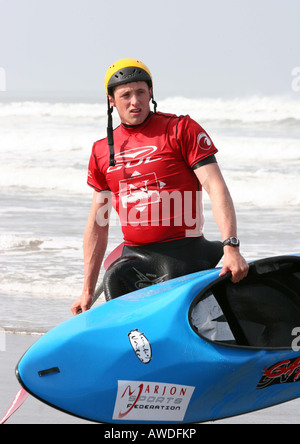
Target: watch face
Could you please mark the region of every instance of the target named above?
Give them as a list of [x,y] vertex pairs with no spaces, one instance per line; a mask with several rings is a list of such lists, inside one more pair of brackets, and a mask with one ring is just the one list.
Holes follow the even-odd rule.
[[224,246],[229,245],[235,247],[239,247],[240,245],[240,241],[236,237],[232,237],[223,242],[223,244]]

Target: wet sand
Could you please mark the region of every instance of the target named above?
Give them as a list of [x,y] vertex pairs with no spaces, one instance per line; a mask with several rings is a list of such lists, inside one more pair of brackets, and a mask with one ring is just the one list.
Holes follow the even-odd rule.
[[[6,334],[5,341],[5,351],[3,351],[3,343],[0,352],[0,418],[2,418],[10,406],[14,398],[20,387],[15,375],[15,368],[19,360],[30,346],[39,339],[39,336],[14,334]],[[68,415],[49,407],[32,397],[29,397],[22,406],[9,420],[6,424],[93,424],[93,423]],[[209,424],[300,424],[300,399],[261,411],[237,417],[214,422]]]

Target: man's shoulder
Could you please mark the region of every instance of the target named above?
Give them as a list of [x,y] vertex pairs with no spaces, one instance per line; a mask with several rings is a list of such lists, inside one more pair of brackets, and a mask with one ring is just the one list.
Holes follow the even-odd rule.
[[[98,140],[94,142],[94,150],[100,148],[102,148],[104,146],[108,146],[108,138],[106,137],[103,138]],[[113,131],[115,136],[118,132],[119,132],[121,125],[119,125]]]
[[157,112],[157,113],[153,115],[156,119],[161,120],[172,120],[176,119],[177,120],[181,118],[183,116],[179,116],[175,114],[171,113]]
[[173,113],[157,112],[157,113],[153,115],[155,115],[159,118],[178,118],[178,116],[177,115]]
[[107,143],[107,136],[106,138],[100,139],[94,142],[94,147],[100,146],[104,144],[105,143]]
[[187,124],[187,125],[192,122],[194,122],[189,115],[180,115],[169,113],[158,112],[154,115],[160,120],[165,120],[177,122],[183,122]]
[[159,126],[164,127],[167,129],[174,128],[175,131],[177,129],[176,128],[181,120],[186,118],[186,116],[177,115],[172,113],[157,112],[156,114],[153,114],[152,119],[153,124]]

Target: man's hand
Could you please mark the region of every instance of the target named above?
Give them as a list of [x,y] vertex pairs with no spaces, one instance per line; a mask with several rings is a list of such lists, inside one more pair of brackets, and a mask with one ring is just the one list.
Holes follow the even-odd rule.
[[71,310],[74,316],[75,316],[90,309],[92,304],[93,296],[83,293],[74,303],[71,308]]
[[225,246],[224,249],[224,254],[223,267],[219,276],[223,276],[230,271],[232,274],[232,282],[237,283],[243,279],[248,275],[249,266],[243,257],[240,253],[238,248],[235,248],[231,246]]

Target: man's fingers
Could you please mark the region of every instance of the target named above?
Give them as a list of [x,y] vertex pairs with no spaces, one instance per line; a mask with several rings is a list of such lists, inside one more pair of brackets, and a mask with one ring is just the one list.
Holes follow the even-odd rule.
[[228,266],[223,266],[223,267],[219,275],[220,277],[225,276],[230,271],[232,276],[231,279],[233,283],[237,283],[244,279],[247,275],[249,270],[249,265],[245,262],[246,263],[241,266],[232,266],[231,268]]

